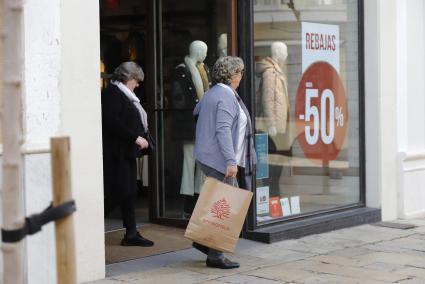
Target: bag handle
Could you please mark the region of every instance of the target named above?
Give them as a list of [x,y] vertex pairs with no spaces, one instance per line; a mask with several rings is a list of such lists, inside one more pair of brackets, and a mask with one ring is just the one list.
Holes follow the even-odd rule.
[[229,184],[229,183],[224,182],[228,179],[231,179],[232,180],[232,184],[229,185],[231,185],[235,187],[238,187],[237,178],[235,177],[227,177],[225,176],[222,181],[224,183]]

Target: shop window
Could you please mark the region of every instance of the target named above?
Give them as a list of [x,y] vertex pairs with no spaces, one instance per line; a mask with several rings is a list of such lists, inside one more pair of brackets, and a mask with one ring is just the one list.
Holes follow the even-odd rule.
[[[0,80],[3,80],[3,68],[4,64],[3,53],[4,55],[3,43],[4,42],[0,41]],[[0,116],[0,145],[4,144],[3,143],[3,137],[2,132],[3,134],[2,127],[2,119]],[[3,105],[3,91],[1,87],[0,88],[0,105]],[[3,5],[0,5],[0,19],[4,18],[3,17]],[[3,30],[2,22],[0,22],[0,30]]]
[[254,4],[255,115],[256,144],[259,161],[256,176],[256,207],[257,224],[263,224],[271,221],[288,219],[314,213],[361,204],[360,175],[361,170],[360,151],[360,123],[359,82],[358,1],[348,0],[273,1],[257,0]]

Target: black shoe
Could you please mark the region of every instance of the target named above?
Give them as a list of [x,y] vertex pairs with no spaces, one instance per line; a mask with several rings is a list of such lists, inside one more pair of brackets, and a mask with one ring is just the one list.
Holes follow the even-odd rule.
[[206,262],[206,266],[209,267],[224,269],[233,269],[238,268],[240,267],[239,263],[230,261],[229,259],[225,258],[223,259],[213,260],[207,259]]
[[209,248],[205,246],[195,242],[193,242],[192,245],[192,247],[207,255],[209,251]]
[[139,232],[137,232],[137,233],[134,237],[128,238],[125,235],[121,242],[121,246],[133,246],[152,247],[154,244],[155,243],[141,236]]

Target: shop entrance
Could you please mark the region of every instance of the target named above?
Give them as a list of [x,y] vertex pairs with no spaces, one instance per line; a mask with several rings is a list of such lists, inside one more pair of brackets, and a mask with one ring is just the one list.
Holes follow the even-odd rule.
[[[143,235],[154,237],[155,245],[150,254],[145,252],[152,249],[140,248],[141,253],[135,255],[128,252],[122,252],[119,243],[123,233],[119,231],[123,228],[119,210],[111,214],[105,221],[107,263],[117,262],[189,247],[191,243],[183,238],[183,230],[191,215],[199,190],[202,178],[194,163],[193,155],[194,133],[195,126],[192,114],[193,108],[211,84],[209,71],[218,57],[228,54],[235,54],[236,46],[236,0],[144,0],[100,0],[100,36],[102,79],[101,84],[103,89],[109,82],[112,72],[123,61],[133,61],[142,66],[145,73],[145,80],[135,91],[148,114],[149,128],[157,143],[156,151],[153,155],[138,160],[138,191],[136,211],[136,219]],[[160,250],[161,244],[166,242],[178,245]],[[107,257],[121,253],[123,257]],[[199,56],[205,46],[205,56]],[[165,240],[173,235],[173,241]],[[138,250],[131,247],[131,252]]]

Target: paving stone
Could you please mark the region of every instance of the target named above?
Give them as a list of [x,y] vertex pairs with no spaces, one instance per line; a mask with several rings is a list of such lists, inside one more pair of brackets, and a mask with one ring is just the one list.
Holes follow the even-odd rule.
[[[310,249],[305,247],[305,251],[298,251],[289,249],[284,246],[287,246],[282,244],[278,246],[274,244],[270,246],[264,247],[260,249],[256,248],[251,250],[247,250],[243,252],[243,255],[248,255],[255,256],[261,258],[270,260],[274,260],[283,262],[292,261],[303,259],[316,255],[307,251]],[[299,244],[297,241],[297,245]]]
[[421,251],[425,251],[425,239],[421,239],[410,237],[404,237],[406,238],[402,238],[390,241],[385,241],[381,243],[381,245],[394,247],[398,247],[403,249],[407,249]]
[[425,227],[417,227],[411,230],[413,231],[411,232],[420,233],[424,234],[425,232]]
[[351,228],[341,229],[343,230],[334,231],[336,237],[343,236],[343,238],[347,238],[356,240],[356,237],[361,237],[357,240],[368,242],[370,241],[389,240],[406,236],[408,236],[414,233],[412,230],[402,230],[390,228],[368,225],[364,225]]
[[397,271],[406,267],[403,265],[396,264],[390,263],[376,262],[371,264],[363,266],[362,266],[363,268],[371,270],[387,272],[392,272]]
[[207,268],[204,260],[197,255],[192,255],[187,252],[174,252],[164,259],[158,257],[158,263],[151,265],[156,258],[147,258],[139,262],[129,262],[121,267],[113,266],[114,271],[111,275],[112,266],[107,272],[110,278],[91,283],[99,284],[156,283],[170,283],[174,284],[185,283],[211,284],[248,283],[262,283],[266,284],[283,283],[330,284],[335,283],[352,284],[356,283],[367,284],[399,283],[408,284],[425,284],[425,218],[413,220],[397,221],[415,224],[420,227],[407,230],[400,230],[389,228],[366,225],[310,236],[295,240],[290,240],[269,244],[252,243],[240,248],[235,255],[229,255],[230,259],[240,262],[241,268],[233,270],[226,270]]
[[372,230],[356,228],[355,229],[349,230],[344,229],[337,233],[335,233],[335,237],[339,239],[345,239],[366,243],[373,243],[382,241],[387,240],[391,240],[398,237],[391,234],[389,234],[385,232],[380,232],[377,230]]
[[408,237],[415,239],[421,240],[425,240],[425,234],[420,233],[416,233]]
[[[307,259],[312,256],[314,256],[314,254],[305,253],[299,252],[295,252],[287,255],[283,258],[279,259],[280,263],[285,263],[290,262]],[[277,259],[277,256],[276,257]]]
[[[415,277],[422,278],[424,278],[425,280],[425,269],[413,267],[407,267],[396,271],[398,274]],[[424,282],[425,284],[425,281]]]
[[316,256],[309,258],[309,260],[313,260],[318,262],[332,264],[342,265],[344,266],[359,267],[363,265],[363,264],[359,259],[355,259],[347,257],[330,255],[319,255],[321,256]]
[[300,282],[301,281],[296,281],[293,283],[312,284],[364,284],[380,284],[389,283],[387,282],[378,281],[359,279],[354,279],[356,278],[338,276],[326,274],[323,274],[315,276],[303,280]]
[[[188,271],[205,275],[210,277],[208,278],[216,278],[220,276],[227,276],[235,274],[246,271],[252,270],[258,268],[255,266],[244,263],[241,263],[241,267],[236,269],[219,269],[207,267],[205,264],[205,261],[191,261],[189,262],[181,262],[168,266],[173,269],[183,271]],[[236,258],[230,258],[233,260]]]
[[418,267],[425,267],[425,258],[417,256],[402,254],[398,254],[382,252],[376,252],[370,254],[353,257],[355,259],[357,259],[364,263],[371,263],[378,262],[395,264],[404,265],[408,265]]
[[198,283],[200,284],[224,284],[227,282],[223,282],[216,279],[217,280],[211,280],[203,282]]
[[425,282],[425,278],[413,278],[411,279],[403,280],[399,282],[396,283],[403,284],[424,284]]
[[386,271],[388,272],[398,270],[404,268],[404,264],[409,263],[416,263],[418,260],[418,258],[414,257],[395,255],[391,254],[390,256],[386,255],[382,255],[374,253],[369,253],[358,256],[352,257],[348,257],[328,255],[322,255],[309,258],[309,260],[317,261],[322,263],[326,263],[339,265],[351,267],[360,267],[372,270],[382,271]]
[[286,250],[290,251],[303,253],[307,253],[311,255],[323,254],[326,253],[339,249],[346,248],[343,246],[337,246],[339,245],[332,246],[330,243],[326,244],[323,242],[320,246],[313,243],[307,243],[300,241],[295,245],[281,244],[279,246],[275,246],[275,251]]
[[361,268],[344,266],[332,264],[326,264],[322,263],[320,264],[308,267],[308,270],[313,271],[319,273],[323,273],[340,276],[363,280],[365,281],[368,280],[394,282],[402,280],[407,279],[407,277],[403,275],[399,275],[395,273],[389,273],[377,271],[373,271]]
[[270,257],[264,258],[260,257],[259,255],[255,256],[243,254],[236,254],[231,256],[230,255],[230,259],[234,261],[238,262],[242,265],[240,266],[244,266],[248,265],[248,266],[257,268],[260,267],[264,267],[278,264],[282,262],[280,259],[268,258]]
[[290,241],[284,241],[278,242],[261,247],[260,249],[255,247],[253,248],[245,249],[242,253],[246,255],[252,255],[250,254],[260,257],[262,257],[257,254],[261,252],[263,256],[265,252],[267,256],[270,252],[276,252],[277,250],[283,255],[291,254],[295,251],[291,248],[293,248],[298,246],[298,241],[288,240]]
[[175,269],[166,267],[168,268],[163,268],[157,269],[150,271],[145,271],[138,273],[133,273],[116,277],[113,279],[125,281],[123,283],[144,283],[148,284],[153,283],[166,283],[181,284],[198,283],[202,282],[216,278],[209,275],[194,272],[181,269]]
[[280,281],[288,282],[295,281],[299,281],[313,276],[316,274],[311,272],[303,270],[299,268],[289,268],[287,264],[280,265],[259,269],[242,273],[248,275]]
[[341,239],[333,236],[325,235],[315,235],[307,237],[300,239],[301,243],[305,244],[309,248],[311,252],[316,253],[328,253],[333,251],[351,247],[359,246],[365,243],[360,241],[354,240]]
[[383,252],[399,254],[403,254],[417,256],[421,256],[425,257],[425,252],[421,251],[413,250],[411,249],[401,248],[390,242],[386,242],[388,243],[382,244],[383,243],[372,244],[364,246],[364,248],[377,252]]
[[372,251],[363,247],[355,247],[353,248],[346,248],[341,250],[337,250],[329,253],[329,255],[341,256],[346,257],[350,257],[362,255],[371,253]]
[[[395,238],[398,237],[408,236],[414,233],[412,230],[415,228],[409,229],[400,229],[388,227],[378,226],[370,224],[366,224],[355,228],[362,230],[377,233],[384,233],[390,236]],[[398,223],[396,222],[390,222],[393,223]]]
[[287,240],[274,243],[270,245],[270,249],[272,250],[287,251],[286,254],[290,253],[294,251],[303,252],[307,252],[309,251],[305,244],[299,239],[295,240]]
[[309,259],[304,259],[306,260],[301,260],[285,263],[283,263],[284,266],[289,269],[298,269],[307,270],[308,268],[308,267],[316,265],[322,263],[320,262]]
[[219,278],[219,280],[224,282],[225,283],[246,284],[271,284],[284,283],[284,282],[272,280],[254,276],[247,275],[243,275],[237,274],[239,275],[234,275],[221,278]]
[[405,250],[402,254],[414,256],[418,256],[424,258],[425,258],[425,251],[421,250],[422,251],[417,250],[413,250],[405,249]]

